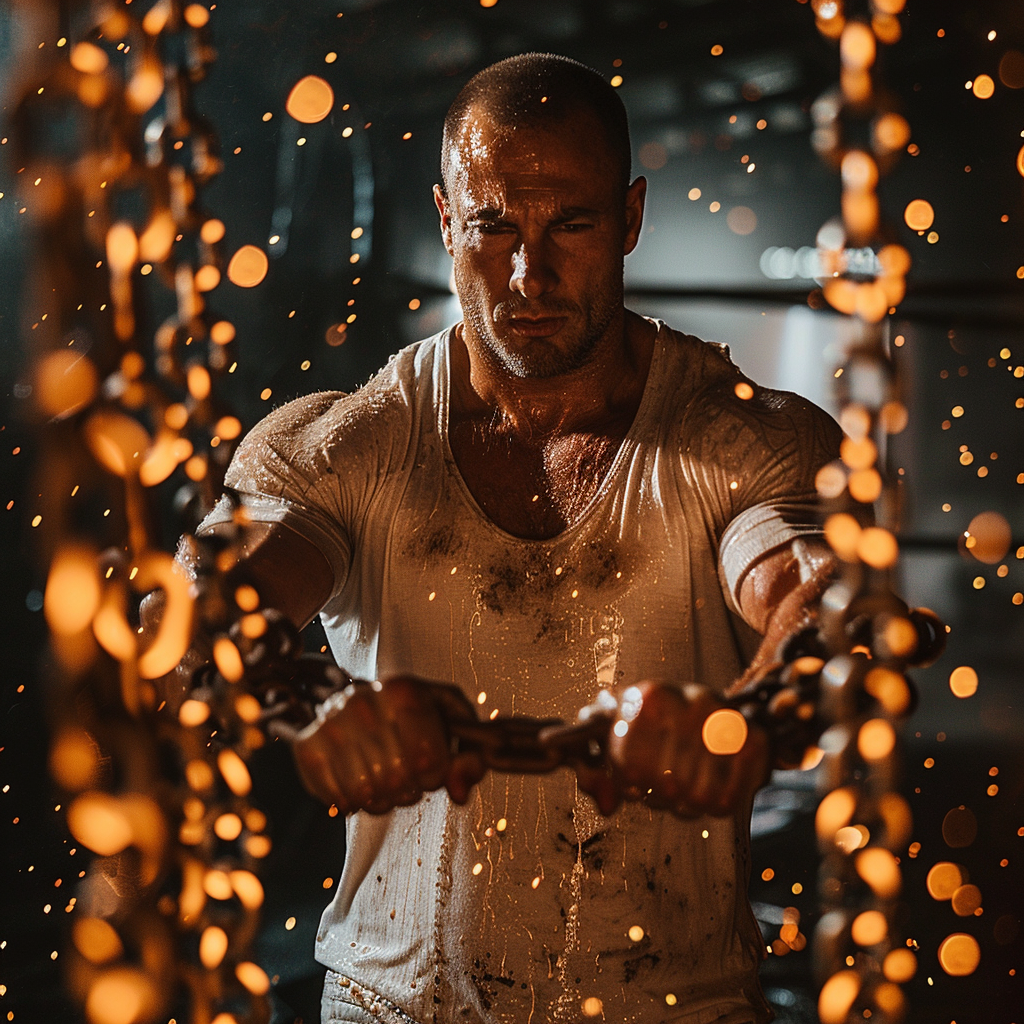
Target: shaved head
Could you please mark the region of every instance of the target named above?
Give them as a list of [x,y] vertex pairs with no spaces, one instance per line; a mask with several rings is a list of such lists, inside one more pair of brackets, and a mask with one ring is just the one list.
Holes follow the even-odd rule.
[[595,139],[594,150],[595,161],[607,160],[624,193],[629,184],[631,153],[626,111],[618,94],[596,71],[572,59],[552,54],[528,53],[503,60],[479,72],[462,88],[445,118],[441,157],[443,190],[447,196],[454,185],[453,177],[466,158],[463,152],[466,133],[477,118],[484,117],[510,135],[519,128],[556,132],[568,122],[589,118],[596,122],[604,139]]

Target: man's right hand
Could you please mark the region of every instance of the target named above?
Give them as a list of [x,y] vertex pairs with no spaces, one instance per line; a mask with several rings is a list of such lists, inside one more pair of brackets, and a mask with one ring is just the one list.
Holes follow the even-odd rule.
[[463,804],[486,770],[479,756],[473,752],[453,755],[444,719],[463,715],[469,720],[477,719],[471,704],[458,690],[409,676],[393,676],[381,682],[357,683],[329,699],[321,708],[316,721],[290,737],[300,777],[308,790],[326,804],[334,804],[342,814],[362,809],[376,814],[416,803],[426,793],[445,786],[454,801]]

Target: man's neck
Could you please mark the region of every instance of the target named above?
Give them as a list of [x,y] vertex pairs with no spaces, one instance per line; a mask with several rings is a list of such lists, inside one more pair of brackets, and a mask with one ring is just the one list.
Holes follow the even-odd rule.
[[526,378],[514,376],[500,367],[485,346],[470,333],[469,325],[461,324],[455,329],[451,357],[452,377],[451,402],[454,418],[488,422],[494,431],[511,435],[526,443],[543,443],[545,439],[579,433],[602,433],[625,420],[627,430],[637,410],[650,367],[656,327],[642,317],[625,310],[618,324],[613,325],[605,340],[595,348],[593,358],[575,371],[549,378]]

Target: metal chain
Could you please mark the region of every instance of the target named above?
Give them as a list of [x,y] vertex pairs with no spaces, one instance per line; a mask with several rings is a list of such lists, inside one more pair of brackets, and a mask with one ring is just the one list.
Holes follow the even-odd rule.
[[900,432],[907,423],[883,323],[903,298],[910,256],[882,226],[875,189],[880,175],[890,168],[910,140],[910,127],[874,74],[879,45],[896,43],[902,34],[898,16],[906,0],[872,0],[857,4],[840,0],[810,0],[817,26],[825,37],[838,41],[841,69],[840,86],[825,93],[813,106],[813,146],[842,176],[842,216],[826,224],[817,235],[825,301],[839,312],[858,317],[860,329],[835,377],[844,437],[840,460],[821,469],[815,482],[827,513],[825,536],[843,565],[842,577],[822,596],[819,633],[829,659],[821,669],[818,709],[828,727],[818,744],[825,753],[821,779],[824,792],[815,819],[821,857],[819,892],[823,913],[814,933],[815,965],[821,987],[817,1009],[822,1024],[847,1024],[870,1016],[874,1022],[901,1022],[908,1009],[901,985],[913,978],[917,965],[912,942],[903,940],[897,913],[902,886],[900,859],[910,839],[911,810],[897,789],[899,766],[898,723],[914,708],[915,691],[905,672],[908,666],[930,664],[945,647],[945,627],[928,609],[909,610],[892,589],[899,551],[896,536],[898,489],[882,474],[887,436]]
[[[67,980],[93,1024],[175,1016],[200,1024],[259,1024],[269,1019],[269,978],[250,956],[263,896],[257,865],[270,849],[265,816],[249,801],[248,755],[264,742],[255,701],[239,689],[218,695],[213,730],[192,700],[170,715],[176,692],[166,678],[185,654],[193,631],[210,638],[221,669],[231,628],[252,632],[248,593],[226,593],[222,575],[236,559],[237,541],[204,542],[218,578],[190,581],[158,545],[159,509],[184,475],[176,500],[196,521],[218,496],[241,423],[216,395],[215,380],[234,368],[234,327],[211,312],[205,297],[221,280],[223,224],[202,209],[199,191],[220,169],[215,136],[193,107],[192,92],[215,56],[208,37],[209,9],[199,4],[160,0],[138,17],[131,7],[96,3],[72,8],[59,45],[62,59],[24,95],[13,134],[37,188],[30,200],[39,250],[36,295],[44,310],[34,337],[34,385],[43,451],[40,473],[48,499],[41,531],[49,571],[44,602],[53,655],[53,737],[50,760],[55,780],[73,795],[66,818],[75,841],[96,854],[76,901]],[[156,588],[165,608],[152,637],[138,627],[140,598]],[[173,310],[152,335],[145,330],[147,304],[167,306]]]

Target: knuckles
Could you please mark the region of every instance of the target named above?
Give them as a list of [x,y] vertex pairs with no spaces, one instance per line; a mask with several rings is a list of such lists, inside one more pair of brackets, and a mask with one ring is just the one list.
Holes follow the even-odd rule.
[[[446,731],[429,684],[410,676],[393,676],[375,684],[351,686],[328,700],[316,720],[294,739],[293,749],[300,775],[308,788],[322,801],[335,803],[341,811],[362,809],[379,815],[397,807],[416,803],[424,793],[446,784],[450,761]],[[473,785],[456,779],[459,792]]]
[[[691,684],[684,687],[648,681],[604,695],[592,707],[610,715],[612,722],[607,749],[609,777],[620,799],[640,801],[687,819],[704,815],[721,816],[733,813],[768,777],[768,742],[761,730],[752,730],[744,747],[735,755],[712,754],[701,737],[704,720],[722,704],[709,689]],[[589,776],[580,784],[600,802],[611,803],[601,789],[604,783]]]
[[[474,707],[458,689],[399,674],[374,684],[355,686],[328,700],[317,721],[301,733],[293,744],[302,781],[316,796],[346,812],[362,808],[374,814],[416,803],[425,793],[445,786],[454,802],[464,803],[487,769],[481,757],[469,752],[452,756],[445,720],[476,719]],[[579,787],[592,795],[601,813],[610,815],[622,801],[642,801],[685,818],[728,815],[740,808],[766,779],[769,771],[768,740],[760,729],[750,729],[745,746],[735,755],[712,754],[703,743],[702,730],[705,719],[722,705],[708,689],[649,681],[603,693],[580,713],[580,722],[602,715],[611,722],[604,767],[577,766]]]

